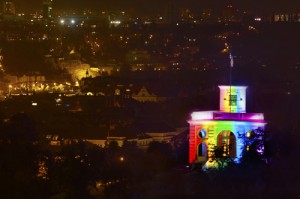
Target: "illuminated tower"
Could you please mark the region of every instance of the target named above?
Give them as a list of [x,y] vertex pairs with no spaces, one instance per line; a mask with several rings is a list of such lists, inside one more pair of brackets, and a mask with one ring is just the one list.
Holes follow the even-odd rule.
[[10,14],[15,15],[15,6],[13,2],[4,2],[3,5],[3,14]]
[[229,112],[246,113],[246,86],[219,86],[220,90],[220,101],[219,99],[220,105],[220,111],[225,112]]
[[52,0],[47,0],[43,2],[43,18],[47,19],[52,18]]
[[215,147],[223,147],[224,154],[222,155],[232,157],[237,163],[242,156],[242,153],[244,149],[249,147],[250,141],[250,135],[255,131],[263,131],[266,124],[263,113],[246,113],[246,86],[231,86],[219,86],[220,92],[220,106],[218,111],[201,111],[193,112],[189,121],[188,122],[190,126],[189,139],[189,163],[204,163],[206,167],[213,166],[212,158]]

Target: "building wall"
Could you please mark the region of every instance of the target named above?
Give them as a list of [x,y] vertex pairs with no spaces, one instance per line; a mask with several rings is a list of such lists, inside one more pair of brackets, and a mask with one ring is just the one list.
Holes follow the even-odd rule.
[[[236,139],[235,148],[236,159],[237,161],[242,157],[242,153],[246,145],[245,138],[247,132],[253,130],[260,128],[263,130],[266,123],[255,122],[237,121],[198,121],[190,125],[189,158],[189,163],[198,162],[203,162],[208,160],[208,158],[212,156],[214,148],[218,145],[218,135],[223,131],[229,131],[233,133]],[[203,155],[198,154],[198,148],[201,143],[205,145],[207,149],[207,154]],[[200,137],[199,132],[205,130],[205,137]]]

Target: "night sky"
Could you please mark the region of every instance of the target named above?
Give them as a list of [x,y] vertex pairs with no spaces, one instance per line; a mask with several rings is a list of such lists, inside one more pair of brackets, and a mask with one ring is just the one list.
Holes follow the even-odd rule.
[[[189,8],[193,11],[201,10],[203,8],[210,8],[218,10],[222,9],[226,4],[230,3],[241,10],[250,11],[255,14],[266,14],[276,12],[285,12],[289,11],[298,12],[300,11],[300,0],[226,0],[169,0],[54,0],[54,8],[58,9],[73,8],[92,8],[100,10],[108,9],[113,10],[130,9],[140,13],[147,12],[159,11],[166,8],[167,2],[172,2],[175,8],[180,8],[184,7]],[[17,11],[27,10],[35,10],[41,8],[42,0],[9,0],[15,2]]]

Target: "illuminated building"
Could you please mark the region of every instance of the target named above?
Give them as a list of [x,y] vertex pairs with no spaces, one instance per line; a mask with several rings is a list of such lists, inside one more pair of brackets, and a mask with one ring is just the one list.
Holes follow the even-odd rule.
[[188,122],[190,126],[189,139],[189,163],[203,163],[208,167],[213,164],[212,158],[213,158],[215,147],[222,147],[224,152],[223,156],[231,157],[238,163],[243,154],[243,150],[249,148],[249,138],[253,132],[259,130],[263,131],[266,125],[263,113],[246,113],[246,86],[219,86],[220,90],[220,110],[216,111],[201,111],[193,112],[189,121]]
[[6,14],[10,14],[15,15],[15,6],[13,2],[4,2],[3,5],[3,13]]
[[43,2],[43,18],[47,19],[52,18],[52,0],[47,0]]
[[133,93],[132,96],[133,99],[138,101],[141,102],[161,102],[167,100],[167,97],[163,96],[159,96],[151,92],[144,86],[136,93]]
[[274,22],[300,22],[300,14],[290,13],[286,13],[284,14],[276,14],[272,16]]
[[194,19],[193,15],[189,9],[185,9],[181,10],[181,20],[187,22],[193,21]]

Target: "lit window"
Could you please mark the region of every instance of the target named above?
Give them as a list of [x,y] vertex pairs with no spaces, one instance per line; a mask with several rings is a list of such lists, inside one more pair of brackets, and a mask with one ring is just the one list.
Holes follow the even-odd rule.
[[237,104],[237,95],[230,95],[230,106],[236,106]]
[[248,144],[246,147],[246,151],[249,151],[250,150],[250,146]]
[[200,139],[201,138],[205,138],[206,136],[206,131],[203,129],[202,128],[199,132]]
[[246,134],[246,137],[249,138],[252,136],[252,131],[248,131]]

